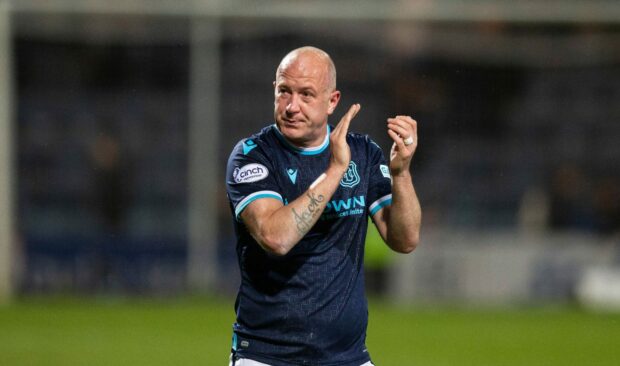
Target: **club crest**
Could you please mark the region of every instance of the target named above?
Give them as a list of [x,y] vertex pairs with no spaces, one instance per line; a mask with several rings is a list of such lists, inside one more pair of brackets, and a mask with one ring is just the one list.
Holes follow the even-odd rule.
[[344,187],[351,188],[357,185],[360,181],[360,177],[357,170],[357,166],[355,162],[354,161],[350,161],[349,166],[341,181],[340,180],[340,185]]

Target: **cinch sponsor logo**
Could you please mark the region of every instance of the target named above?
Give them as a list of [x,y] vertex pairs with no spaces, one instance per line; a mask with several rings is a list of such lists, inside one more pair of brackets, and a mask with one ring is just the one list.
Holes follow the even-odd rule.
[[269,171],[264,165],[252,163],[244,166],[240,168],[235,168],[233,172],[233,178],[236,183],[246,183],[255,182],[261,180],[265,178],[269,175]]

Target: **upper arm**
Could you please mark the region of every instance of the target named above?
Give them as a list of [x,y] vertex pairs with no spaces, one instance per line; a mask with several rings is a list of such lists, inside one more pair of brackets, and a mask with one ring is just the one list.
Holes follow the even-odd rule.
[[277,210],[284,206],[282,201],[272,197],[265,197],[263,198],[257,199],[248,204],[238,215],[238,219],[242,220],[250,233],[259,243],[263,241],[263,232],[264,222],[270,218],[276,210]]
[[281,192],[271,160],[268,155],[259,144],[252,139],[244,139],[237,144],[230,156],[227,164],[226,181],[226,185],[227,195],[234,213],[235,219],[241,220],[240,215],[246,211],[257,202],[262,201],[284,201]]

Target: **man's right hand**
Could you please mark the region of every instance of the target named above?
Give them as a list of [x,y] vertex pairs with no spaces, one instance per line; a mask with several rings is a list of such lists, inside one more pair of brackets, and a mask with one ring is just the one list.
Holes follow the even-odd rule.
[[351,157],[350,148],[346,140],[346,138],[351,120],[354,118],[361,108],[360,104],[353,104],[345,115],[343,116],[338,124],[330,134],[330,152],[331,150],[330,167],[338,169],[343,175],[348,168]]

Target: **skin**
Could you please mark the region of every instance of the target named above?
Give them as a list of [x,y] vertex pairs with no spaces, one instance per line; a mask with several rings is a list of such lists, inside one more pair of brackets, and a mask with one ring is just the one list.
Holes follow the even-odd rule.
[[[332,115],[342,95],[336,88],[336,71],[330,58],[324,51],[311,47],[303,47],[290,52],[279,65],[274,83],[274,118],[278,127],[287,140],[298,147],[313,147],[321,145],[328,133],[327,124],[328,116]],[[285,206],[281,201],[269,198],[255,200],[241,213],[241,217],[249,231],[263,249],[275,255],[286,255],[310,230],[318,220],[336,190],[349,165],[351,154],[346,138],[351,121],[362,107],[358,104],[353,104],[330,134],[330,162],[322,180],[318,181],[299,197]],[[417,145],[417,123],[410,116],[396,116],[387,120],[387,132],[394,142],[391,152],[389,165],[392,178],[392,204],[375,213],[373,220],[379,232],[390,248],[397,252],[408,253],[418,246],[421,217],[421,210],[413,185],[409,167]],[[410,136],[415,142],[405,147],[404,140]]]
[[278,67],[274,84],[274,118],[279,129],[288,140],[300,147],[310,147],[320,145],[325,137],[328,116],[332,114],[338,103],[341,95],[339,91],[335,89],[335,71],[330,74],[330,67],[331,61],[328,55],[319,50],[311,48],[303,48],[286,56]]

